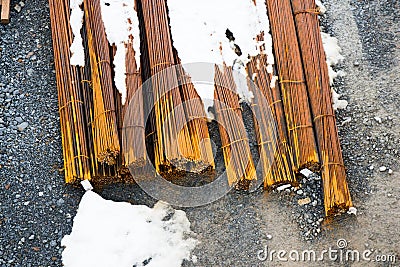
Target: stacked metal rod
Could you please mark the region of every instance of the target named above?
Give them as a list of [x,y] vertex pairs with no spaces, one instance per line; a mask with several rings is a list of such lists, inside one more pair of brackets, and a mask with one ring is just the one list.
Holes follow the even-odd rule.
[[[195,146],[194,152],[195,151],[201,152],[193,159],[195,163],[187,169],[193,172],[201,172],[208,169],[214,169],[215,167],[210,138],[207,125],[207,121],[204,106],[191,80],[190,76],[186,74],[184,70],[176,50],[174,48],[174,53],[176,65],[176,71],[185,112],[186,114],[186,120],[189,125],[189,132],[192,138],[192,146]],[[181,152],[184,148],[180,148]]]
[[[209,152],[201,152],[200,139],[197,129],[193,129],[193,124],[203,124],[202,128],[206,127],[206,122],[203,120],[197,120],[187,124],[187,115],[183,104],[187,97],[195,97],[182,95],[178,83],[178,75],[175,67],[170,68],[177,63],[174,57],[166,4],[164,0],[141,0],[139,4],[139,19],[142,24],[142,30],[145,36],[147,53],[142,54],[147,56],[145,66],[149,69],[144,72],[151,76],[152,97],[153,103],[152,128],[149,135],[154,143],[154,160],[156,169],[159,173],[168,172],[176,170],[181,171],[197,171],[200,166],[208,165],[213,166],[213,161],[209,156]],[[206,150],[211,152],[211,143],[205,139]],[[199,106],[202,102],[198,101],[190,105]],[[185,89],[185,94],[191,92]]]
[[278,1],[272,0],[266,0],[267,6],[273,40],[273,44],[277,65],[280,86],[282,93],[284,109],[287,123],[289,139],[293,149],[294,160],[296,169],[309,168],[313,170],[317,170],[319,161],[316,144],[314,136],[312,120],[305,80],[293,16],[291,8],[290,0],[282,0]]
[[316,135],[321,162],[321,171],[323,182],[325,210],[327,215],[334,214],[337,210],[348,209],[352,204],[347,182],[340,144],[332,102],[332,98],[327,66],[325,59],[325,55],[321,37],[318,16],[318,11],[314,0],[292,0],[292,6],[301,53],[307,84],[309,99],[311,105]]
[[93,90],[94,117],[91,123],[93,130],[93,137],[95,153],[98,161],[111,165],[115,164],[120,151],[120,142],[118,134],[116,112],[112,74],[109,45],[107,40],[104,26],[101,17],[100,0],[84,0],[84,9],[87,35],[91,69],[91,79]]
[[78,68],[70,65],[70,52],[69,48],[72,42],[72,32],[69,23],[69,16],[70,12],[68,3],[65,1],[60,2],[54,0],[50,0],[49,5],[50,9],[55,63],[59,105],[60,119],[62,138],[65,175],[65,179],[67,183],[73,183],[79,179],[91,179],[89,152],[89,145],[87,142],[87,123],[84,116],[85,112],[83,95],[80,89],[80,79],[78,73]]
[[[93,143],[93,127],[89,124],[94,120],[93,99],[93,90],[91,80],[91,72],[89,54],[88,43],[85,26],[82,29],[83,44],[85,53],[85,66],[80,68],[79,69],[80,84],[83,96],[84,107],[85,111],[85,118],[88,123],[86,127],[87,132],[86,136],[89,150],[89,155],[91,166],[92,179],[99,183],[114,181],[116,181],[115,177],[119,176],[118,175],[118,167],[115,165],[109,165],[105,163],[102,163],[97,160]],[[108,179],[112,177],[114,179]]]
[[291,150],[288,143],[286,124],[283,109],[279,88],[277,84],[271,84],[272,74],[267,73],[267,57],[264,53],[250,59],[247,67],[248,77],[252,77],[252,82],[249,82],[249,88],[253,93],[254,96],[252,106],[254,116],[256,137],[259,147],[259,151],[262,170],[262,174],[265,188],[272,188],[275,186],[286,183],[296,185],[296,179],[293,167],[293,159]]
[[247,134],[243,122],[241,108],[239,102],[239,98],[236,92],[236,88],[231,67],[222,66],[222,70],[216,64],[214,82],[215,86],[214,97],[214,104],[216,117],[219,124],[219,129],[227,176],[229,185],[237,183],[237,187],[244,189],[248,189],[251,181],[256,179],[256,172],[249,145]]
[[137,67],[135,56],[135,52],[131,43],[139,41],[132,38],[126,46],[126,71],[127,99],[123,111],[124,133],[122,136],[127,139],[122,142],[123,146],[124,161],[126,166],[128,166],[132,169],[144,166],[146,162],[147,156],[145,144],[145,133],[144,114],[143,95],[140,89],[142,82],[141,75]]

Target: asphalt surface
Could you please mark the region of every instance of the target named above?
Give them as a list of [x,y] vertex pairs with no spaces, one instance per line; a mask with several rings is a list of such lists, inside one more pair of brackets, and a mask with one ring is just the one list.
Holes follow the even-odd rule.
[[[335,87],[349,102],[349,108],[338,112],[339,128],[348,175],[349,186],[358,212],[357,216],[343,216],[327,221],[322,221],[322,204],[318,181],[304,181],[302,191],[316,201],[316,206],[300,207],[296,201],[304,196],[297,193],[265,193],[260,190],[251,194],[233,191],[221,199],[204,207],[185,209],[200,242],[194,253],[198,258],[198,263],[185,262],[184,266],[317,266],[335,266],[341,262],[328,260],[322,262],[272,262],[258,260],[257,253],[267,245],[269,249],[315,249],[320,251],[336,244],[339,237],[347,240],[348,248],[362,250],[374,248],[375,253],[400,256],[399,242],[400,214],[399,210],[400,192],[400,148],[400,69],[399,65],[400,51],[400,3],[395,0],[372,1],[362,0],[324,0],[328,10],[322,23],[326,31],[337,37],[346,60],[338,67],[347,74],[336,81]],[[72,221],[83,192],[82,188],[75,188],[64,184],[62,154],[48,5],[44,1],[28,0],[18,13],[14,8],[18,1],[12,1],[11,24],[0,26],[0,266],[61,266],[61,238],[71,231]],[[96,190],[105,198],[137,204],[153,205],[155,201],[134,185],[115,185]],[[396,266],[387,262],[354,262],[341,264],[345,266]],[[379,171],[384,166],[387,170]]]

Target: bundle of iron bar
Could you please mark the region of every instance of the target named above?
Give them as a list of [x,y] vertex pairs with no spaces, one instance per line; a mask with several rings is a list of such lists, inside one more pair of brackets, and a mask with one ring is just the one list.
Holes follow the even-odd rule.
[[[145,76],[145,80],[151,77],[151,90],[145,94],[153,94],[147,99],[149,108],[154,109],[152,113],[149,136],[154,146],[154,162],[157,172],[162,173],[185,171],[196,172],[205,169],[214,169],[214,163],[209,135],[202,104],[199,97],[189,79],[175,67],[178,57],[174,55],[168,19],[166,2],[162,0],[142,0],[137,2],[140,15],[138,19],[142,22],[141,29],[142,39],[146,40],[146,45],[141,46],[145,68],[144,73],[151,76]],[[178,80],[179,76],[185,81],[180,84]]]
[[[125,54],[127,98],[124,106],[114,83],[112,67],[116,48],[108,43],[102,17],[100,0],[83,0],[84,22],[82,33],[85,56],[85,67],[77,67],[70,64],[70,48],[73,38],[70,22],[69,0],[49,0],[63,147],[66,183],[75,183],[85,179],[102,182],[133,181],[128,175],[127,166],[132,170],[139,169],[132,175],[141,175],[149,163],[154,164],[156,171],[169,177],[190,172],[208,174],[213,173],[215,166],[204,106],[189,76],[180,64],[179,52],[174,49],[169,24],[167,0],[139,0],[135,1],[139,22],[140,34],[140,69],[135,59],[134,42],[139,42],[131,36],[125,45]],[[325,209],[327,216],[346,209],[352,205],[347,182],[333,108],[327,68],[319,27],[315,0],[267,0],[266,4],[270,21],[274,52],[277,64],[272,73],[267,64],[267,56],[260,48],[260,55],[250,58],[246,66],[248,77],[248,88],[254,94],[252,109],[261,167],[261,179],[266,190],[282,184],[298,185],[296,175],[305,168],[322,173]],[[214,109],[219,128],[228,183],[242,189],[248,189],[251,183],[258,178],[250,148],[232,68],[225,64],[221,66],[215,65],[214,88]],[[128,108],[129,103],[134,103],[134,108]],[[278,80],[275,84],[276,73]]]
[[216,64],[215,69],[215,83],[214,100],[215,114],[219,125],[219,129],[229,186],[236,183],[238,188],[248,189],[251,181],[256,179],[256,171],[250,150],[249,143],[245,127],[243,122],[241,108],[239,104],[239,98],[236,92],[236,86],[232,72],[232,68],[226,67],[226,65],[222,66],[222,71]]
[[249,88],[253,93],[254,96],[252,106],[253,113],[255,117],[255,129],[257,140],[259,147],[260,161],[262,169],[262,173],[264,182],[264,188],[268,189],[283,184],[288,184],[297,185],[296,180],[291,148],[288,141],[286,125],[281,97],[278,84],[271,84],[271,80],[274,79],[272,74],[269,74],[267,70],[267,57],[264,53],[252,58],[247,65],[248,76],[253,77],[253,81],[249,83]]
[[314,0],[292,0],[293,13],[294,15],[306,81],[309,99],[311,106],[314,125],[321,163],[321,172],[323,183],[325,210],[327,215],[336,213],[338,210],[345,209],[351,206],[352,204],[346,178],[345,170],[336,123],[335,114],[333,109],[332,98],[327,66],[320,31],[318,15],[318,11]]
[[[86,57],[85,67],[77,67],[70,64],[71,53],[69,48],[73,39],[72,31],[70,25],[70,9],[68,0],[58,1],[50,0],[49,2],[52,30],[54,55],[59,101],[60,122],[61,126],[64,159],[65,179],[67,183],[75,183],[85,179],[95,179],[104,183],[107,178],[113,177],[113,181],[119,181],[119,175],[117,162],[121,162],[118,156],[120,143],[117,130],[113,94],[102,95],[107,84],[112,91],[111,80],[111,73],[107,66],[111,62],[101,61],[95,46],[99,41],[93,32],[101,32],[102,29],[83,28],[83,35]],[[109,44],[104,48],[99,48],[106,59],[109,54]],[[92,17],[87,8],[85,19],[89,26]],[[94,0],[91,7],[95,7],[96,3]],[[110,77],[104,78],[104,74]]]
[[315,139],[305,80],[293,16],[290,3],[290,0],[282,0],[278,1],[270,0],[266,0],[270,20],[274,51],[277,62],[277,67],[280,87],[282,94],[284,110],[286,118],[288,134],[292,147],[296,171],[306,167],[317,171],[319,161]]

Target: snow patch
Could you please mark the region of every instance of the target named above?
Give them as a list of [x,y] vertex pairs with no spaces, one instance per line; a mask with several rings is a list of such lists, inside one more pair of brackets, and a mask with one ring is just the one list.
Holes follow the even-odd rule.
[[183,259],[195,261],[196,257],[191,257],[191,252],[198,243],[190,229],[190,224],[184,211],[174,209],[165,203],[159,202],[152,208],[142,205],[132,205],[128,203],[105,200],[92,191],[87,191],[82,198],[73,226],[71,234],[64,236],[60,244],[66,247],[62,253],[62,260],[65,267],[106,267],[113,266],[124,267],[141,266],[154,267],[163,266],[176,267],[181,266]]
[[[345,59],[341,54],[341,49],[336,38],[331,36],[327,33],[321,32],[322,41],[326,56],[326,60],[328,67],[328,73],[331,86],[332,86],[334,79],[339,76],[343,76],[346,74],[342,71],[335,72],[332,67]],[[332,96],[333,106],[335,110],[340,109],[345,109],[349,103],[345,100],[341,100],[339,99],[341,95],[339,94],[332,88]]]
[[326,8],[320,0],[316,0],[315,2],[317,7],[318,7],[320,14],[324,14],[327,10]]
[[[107,37],[109,43],[116,46],[116,53],[114,59],[114,68],[115,74],[114,81],[116,86],[122,97],[122,104],[124,104],[126,100],[126,72],[125,59],[126,49],[125,45],[131,45],[135,52],[136,65],[140,68],[140,48],[139,25],[138,17],[135,8],[134,0],[100,0],[102,17]],[[70,23],[74,38],[70,48],[71,52],[71,65],[84,66],[85,61],[83,43],[82,37],[80,31],[82,26],[84,13],[80,6],[82,5],[83,0],[70,0],[70,6],[71,10]]]
[[137,13],[135,9],[135,4],[133,0],[100,0],[101,7],[101,11],[108,42],[116,46],[116,54],[114,58],[114,66],[115,74],[114,81],[116,86],[122,97],[122,104],[124,104],[126,100],[126,73],[125,58],[126,50],[125,45],[132,45],[135,52],[135,57],[138,68],[140,67],[140,48],[139,25]]
[[70,23],[72,31],[74,37],[70,49],[71,53],[70,64],[76,66],[84,66],[85,64],[83,41],[81,34],[81,30],[83,22],[84,11],[80,8],[84,0],[70,0],[70,7],[71,11],[70,16]]
[[[198,1],[194,0],[181,1],[177,0],[167,0],[169,10],[170,22],[173,44],[177,51],[186,72],[191,76],[190,70],[185,68],[185,64],[200,62],[205,62],[220,65],[226,64],[236,70],[236,78],[238,93],[242,101],[250,102],[253,96],[247,87],[247,82],[243,82],[246,76],[244,67],[248,61],[249,57],[264,53],[268,55],[268,66],[274,64],[274,59],[272,51],[272,38],[269,33],[270,29],[265,2],[261,0],[221,0],[217,1],[209,0]],[[195,83],[195,88],[202,99],[206,113],[213,104],[213,98],[214,86],[199,86]],[[227,37],[227,29],[233,36]],[[264,40],[256,37],[264,34]],[[210,70],[210,75],[214,75],[214,70]],[[272,73],[273,67],[267,67]],[[240,74],[244,74],[244,78],[239,78]],[[240,54],[236,48],[240,48]]]

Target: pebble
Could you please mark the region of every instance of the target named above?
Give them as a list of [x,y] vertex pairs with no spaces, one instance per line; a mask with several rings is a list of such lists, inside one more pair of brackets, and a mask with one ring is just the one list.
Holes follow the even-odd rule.
[[62,205],[66,202],[61,198],[57,201],[57,205],[61,206]]
[[357,209],[354,207],[350,207],[347,213],[350,214],[358,215],[357,214]]
[[43,192],[39,192],[38,194],[41,198],[44,194]]
[[381,172],[385,172],[387,169],[388,168],[384,166],[380,166],[382,167],[379,167],[379,171]]
[[31,76],[32,76],[32,75],[34,71],[33,69],[28,69],[27,72],[28,75]]
[[298,200],[298,204],[301,206],[308,204],[312,201],[311,200],[309,197],[305,197],[307,198],[301,199]]
[[374,166],[372,165],[368,167],[370,168],[369,169],[372,171],[374,168]]
[[32,236],[28,236],[30,237],[27,239],[32,240],[35,238],[35,235],[30,235]]
[[284,184],[286,185],[282,185],[276,188],[277,191],[282,191],[291,187],[291,185],[289,184]]
[[382,119],[381,118],[376,116],[376,117],[373,118],[379,123],[382,123]]
[[388,174],[393,174],[393,170],[392,169],[388,169]]
[[266,236],[267,240],[271,240],[272,239],[272,235],[268,234]]
[[20,5],[19,6],[18,4],[14,6],[14,9],[19,13],[20,13],[22,9]]
[[21,132],[27,128],[29,124],[27,122],[24,122],[20,123],[18,126],[17,124],[17,129]]
[[299,189],[299,191],[298,189],[296,193],[299,195],[302,195],[304,193],[302,189]]
[[25,6],[25,3],[22,1],[20,1],[19,4],[22,8],[23,7]]

